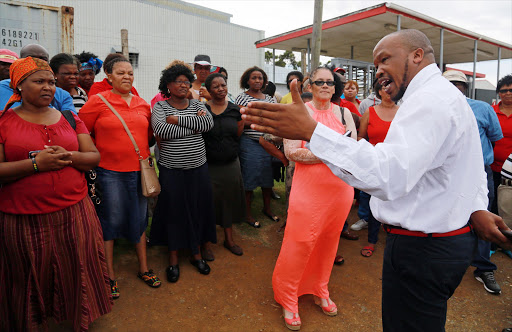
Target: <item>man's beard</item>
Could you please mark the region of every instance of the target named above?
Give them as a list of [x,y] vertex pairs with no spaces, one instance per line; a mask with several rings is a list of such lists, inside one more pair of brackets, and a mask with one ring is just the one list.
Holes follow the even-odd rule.
[[402,79],[402,83],[396,95],[390,99],[396,103],[401,100],[407,88],[406,81],[407,83],[408,69],[408,64],[407,60],[406,60],[404,68],[404,74]]

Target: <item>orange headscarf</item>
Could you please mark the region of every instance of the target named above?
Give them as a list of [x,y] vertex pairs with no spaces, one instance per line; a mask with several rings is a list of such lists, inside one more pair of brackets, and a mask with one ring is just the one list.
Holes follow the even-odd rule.
[[7,110],[13,103],[21,101],[21,95],[17,88],[19,84],[29,76],[35,72],[45,70],[53,72],[49,64],[45,61],[38,58],[27,57],[25,58],[19,59],[12,63],[9,70],[11,79],[10,86],[13,90],[13,94],[5,106],[4,110]]

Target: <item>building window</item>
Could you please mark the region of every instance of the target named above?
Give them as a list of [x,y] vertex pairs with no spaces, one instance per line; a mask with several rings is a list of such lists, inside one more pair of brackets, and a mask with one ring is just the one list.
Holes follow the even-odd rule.
[[129,53],[129,60],[133,68],[138,68],[139,64],[139,53]]

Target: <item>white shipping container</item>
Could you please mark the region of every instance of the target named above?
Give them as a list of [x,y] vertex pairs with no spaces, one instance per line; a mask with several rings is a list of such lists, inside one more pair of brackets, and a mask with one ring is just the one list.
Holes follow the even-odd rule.
[[[145,100],[149,102],[158,91],[158,85],[161,72],[170,61],[178,59],[191,63],[197,53],[210,55],[213,65],[226,67],[229,75],[228,88],[233,95],[240,93],[239,80],[244,70],[255,65],[263,67],[263,50],[256,48],[254,43],[264,37],[264,32],[234,24],[229,22],[231,15],[181,1],[171,0],[118,0],[110,1],[88,0],[25,0],[26,3],[57,7],[66,6],[74,8],[74,53],[91,52],[103,59],[111,52],[121,52],[121,29],[128,29],[128,45],[135,71],[135,80],[134,85]],[[55,29],[54,24],[44,21],[33,26],[32,30],[46,36]],[[50,53],[50,57],[58,53],[54,41],[41,39],[33,41],[46,47]],[[3,17],[3,12],[0,16],[0,26],[7,26],[13,22]],[[39,20],[42,18],[22,17],[25,23]],[[96,82],[104,78],[103,73],[96,77]],[[20,3],[15,1],[2,0],[6,3]]]

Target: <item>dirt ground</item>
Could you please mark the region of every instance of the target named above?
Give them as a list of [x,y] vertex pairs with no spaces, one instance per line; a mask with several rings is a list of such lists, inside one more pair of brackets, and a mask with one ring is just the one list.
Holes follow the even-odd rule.
[[[234,225],[235,240],[244,249],[244,255],[239,257],[232,254],[222,246],[224,238],[222,229],[218,228],[218,244],[212,246],[216,259],[210,265],[212,270],[209,276],[200,275],[188,261],[186,252],[180,258],[181,278],[173,285],[166,280],[167,254],[165,247],[152,247],[148,249],[148,263],[162,280],[162,287],[153,290],[136,277],[137,261],[134,251],[127,248],[116,248],[115,264],[121,295],[120,299],[116,300],[111,313],[98,319],[89,327],[92,332],[107,331],[288,331],[283,322],[281,307],[274,302],[271,281],[274,265],[280,250],[283,234],[277,230],[283,224],[260,218],[263,222],[261,229],[255,229],[245,224]],[[345,265],[333,267],[329,286],[331,297],[338,305],[339,313],[336,317],[328,317],[315,305],[311,296],[300,297],[299,307],[302,324],[301,331],[381,331],[381,272],[385,233],[381,230],[380,239],[373,257],[365,258],[360,255],[360,250],[366,242],[367,230],[362,230],[358,241],[341,240],[339,251],[346,259]],[[495,276],[502,288],[502,294],[498,296],[489,294],[473,277],[474,268],[470,268],[449,303],[446,331],[500,331],[506,327],[512,327],[512,260],[499,251],[491,259],[500,267]],[[357,220],[357,208],[353,207],[348,220],[350,225]],[[275,211],[282,214],[282,202],[277,201]],[[62,325],[51,330],[60,331],[64,329]]]

